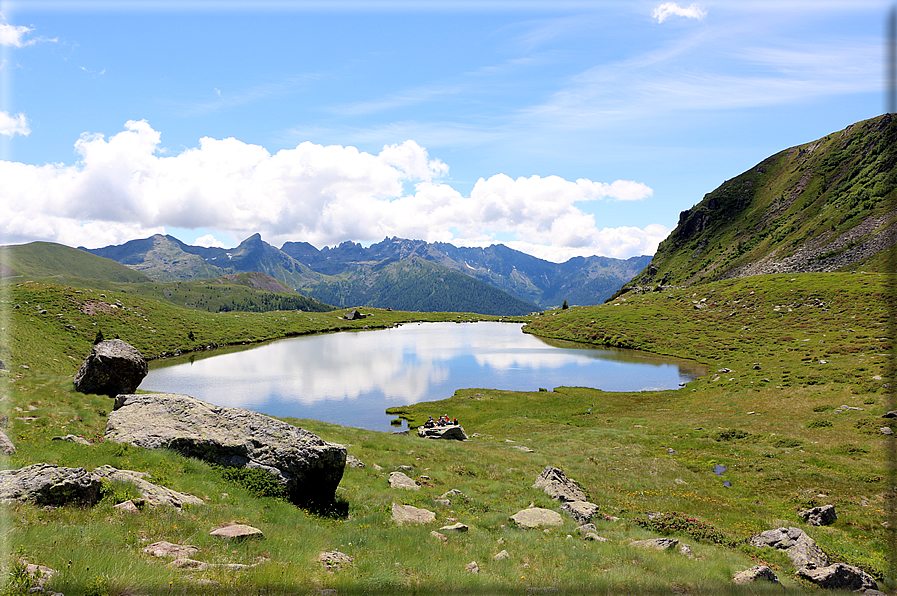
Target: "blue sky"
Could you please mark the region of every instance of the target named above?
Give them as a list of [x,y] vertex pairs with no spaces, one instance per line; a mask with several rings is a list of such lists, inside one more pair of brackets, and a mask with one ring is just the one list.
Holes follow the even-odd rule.
[[355,1],[351,2],[57,1],[0,2],[0,240],[5,244],[42,240],[96,247],[168,232],[190,243],[233,246],[256,231],[277,247],[286,241],[308,241],[320,248],[347,240],[369,243],[395,236],[478,246],[499,242],[552,261],[596,254],[621,258],[650,253],[675,226],[679,215],[723,182],[779,151],[817,138],[883,112],[883,38],[890,2],[863,0],[662,2],[658,1]]

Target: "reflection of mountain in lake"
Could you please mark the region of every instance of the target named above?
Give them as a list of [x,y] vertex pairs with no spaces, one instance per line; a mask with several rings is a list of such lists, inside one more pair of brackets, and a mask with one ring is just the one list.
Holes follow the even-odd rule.
[[225,352],[213,357],[193,357],[155,364],[142,385],[143,389],[189,394],[221,406],[249,408],[274,415],[311,418],[378,430],[388,430],[388,419],[383,413],[385,407],[446,398],[457,389],[475,387],[522,390],[571,385],[595,387],[609,391],[667,389],[706,373],[693,363],[618,349],[594,349],[570,342],[546,341],[520,332],[520,325],[496,323],[423,323],[376,331],[334,333],[281,340],[246,350]]

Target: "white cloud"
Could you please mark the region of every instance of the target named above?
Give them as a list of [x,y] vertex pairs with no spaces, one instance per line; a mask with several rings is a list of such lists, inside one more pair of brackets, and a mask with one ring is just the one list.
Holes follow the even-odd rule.
[[[0,45],[10,47],[14,47],[19,48],[36,43],[36,39],[26,40],[23,39],[33,29],[23,26],[16,26],[10,25],[5,22],[0,22]],[[0,19],[2,19],[2,14],[0,14]]]
[[227,248],[228,246],[211,234],[207,234],[197,238],[193,243],[194,245],[203,247],[212,248]]
[[[449,168],[414,141],[386,146],[377,156],[348,146],[306,143],[272,154],[262,147],[233,139],[201,138],[199,145],[172,156],[161,149],[161,134],[144,121],[128,121],[123,131],[111,136],[85,134],[74,144],[80,159],[76,165],[52,164],[38,166],[0,161],[0,231],[4,241],[53,240],[71,245],[102,246],[163,232],[165,227],[209,230],[241,239],[260,231],[266,241],[279,246],[286,241],[306,241],[320,247],[346,241],[379,241],[387,235],[459,244],[492,243],[496,237],[511,238],[528,252],[554,260],[597,254],[625,257],[652,252],[668,231],[661,227],[597,229],[594,215],[582,211],[577,204],[605,200],[638,200],[652,196],[652,189],[641,183],[621,180],[610,183],[535,176],[514,179],[502,173],[478,180],[467,197],[441,180]],[[195,241],[203,246],[224,246],[212,233]],[[406,182],[415,185],[412,193],[404,191]]]
[[677,16],[699,20],[705,18],[707,14],[706,10],[696,4],[692,4],[687,7],[682,7],[673,2],[666,2],[657,6],[652,13],[652,18],[657,19],[658,23],[662,23],[672,16]]
[[19,113],[12,117],[8,112],[0,110],[0,135],[11,137],[17,134],[25,136],[29,135],[31,131],[27,119],[23,113]]

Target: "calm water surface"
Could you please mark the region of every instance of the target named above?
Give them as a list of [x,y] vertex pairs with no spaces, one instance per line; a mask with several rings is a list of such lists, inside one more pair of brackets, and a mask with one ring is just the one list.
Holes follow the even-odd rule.
[[[593,348],[582,344],[541,339],[521,332],[521,324],[481,322],[477,323],[413,323],[390,329],[326,334],[286,339],[239,351],[196,354],[154,363],[140,388],[153,391],[188,394],[217,405],[247,408],[271,415],[314,419],[378,431],[395,430],[384,410],[389,407],[447,398],[460,388],[485,388],[532,391],[561,386],[585,386],[610,391],[637,391],[675,388],[707,372],[707,368],[692,362],[627,350]],[[446,412],[433,412],[434,417]]]

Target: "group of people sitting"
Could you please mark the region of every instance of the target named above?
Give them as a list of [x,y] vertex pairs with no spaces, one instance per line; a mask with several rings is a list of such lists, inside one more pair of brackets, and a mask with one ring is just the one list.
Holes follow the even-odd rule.
[[429,416],[428,421],[424,425],[425,428],[443,427],[453,425],[458,425],[459,423],[457,418],[451,419],[446,415],[444,415],[434,420],[432,416]]

